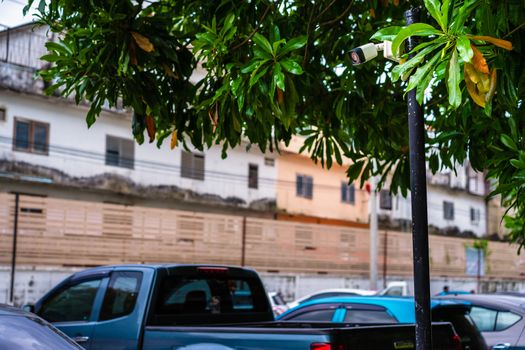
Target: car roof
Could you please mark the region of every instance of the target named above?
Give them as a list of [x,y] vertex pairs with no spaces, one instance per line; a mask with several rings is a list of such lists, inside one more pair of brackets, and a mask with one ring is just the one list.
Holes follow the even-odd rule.
[[[305,302],[283,314],[283,316],[301,308],[315,305],[326,304],[342,304],[347,303],[368,304],[385,307],[387,309],[397,318],[399,322],[408,322],[410,323],[415,321],[414,300],[412,297],[371,296],[339,296],[337,297],[321,298]],[[469,304],[468,302],[462,301],[457,301],[441,299],[431,299],[431,308],[442,306],[465,304]]]
[[0,316],[27,316],[31,315],[30,313],[23,310],[19,308],[4,304],[0,304]]
[[516,296],[495,294],[470,294],[466,295],[450,295],[438,297],[441,300],[457,300],[466,301],[476,305],[481,305],[487,307],[492,307],[500,309],[504,308],[511,309],[516,311],[520,311],[522,315],[525,314],[525,298]]

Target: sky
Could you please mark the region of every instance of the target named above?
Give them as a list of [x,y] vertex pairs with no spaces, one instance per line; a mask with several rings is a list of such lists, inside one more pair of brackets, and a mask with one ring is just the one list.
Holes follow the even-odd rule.
[[[0,0],[0,25],[12,27],[22,24],[27,23],[31,21],[31,13],[24,17],[22,13],[23,7],[26,5],[27,1],[23,0]],[[39,1],[34,1],[37,3]]]

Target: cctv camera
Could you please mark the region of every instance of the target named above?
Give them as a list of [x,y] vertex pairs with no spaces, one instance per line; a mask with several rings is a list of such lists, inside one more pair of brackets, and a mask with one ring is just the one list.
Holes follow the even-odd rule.
[[353,65],[359,65],[367,62],[377,57],[379,51],[383,51],[384,57],[391,60],[398,61],[399,59],[398,57],[393,55],[391,48],[391,41],[387,41],[378,44],[370,43],[366,44],[358,47],[350,51],[350,56]]
[[366,44],[353,49],[350,52],[350,56],[353,65],[359,65],[369,61],[375,58],[378,54],[378,50],[375,44],[371,43]]

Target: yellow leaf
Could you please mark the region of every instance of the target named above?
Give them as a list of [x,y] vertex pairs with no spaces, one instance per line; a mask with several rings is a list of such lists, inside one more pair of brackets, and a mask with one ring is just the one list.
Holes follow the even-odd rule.
[[465,63],[464,71],[465,69],[464,79],[466,84],[467,90],[473,101],[478,105],[482,107],[485,107],[486,102],[485,101],[485,94],[481,93],[477,90],[477,85],[470,79],[470,75],[467,71],[467,66]]
[[500,47],[506,50],[511,51],[513,48],[512,42],[505,40],[492,37],[488,36],[470,36],[470,39],[483,41],[491,43],[496,46]]
[[177,130],[175,129],[172,134],[171,138],[170,147],[173,150],[176,146],[177,148]]
[[140,48],[146,52],[150,53],[154,51],[155,50],[154,46],[148,38],[136,32],[131,32],[132,35],[135,41]]
[[480,78],[481,77],[480,81],[477,85],[477,87],[480,92],[485,94],[486,93],[489,91],[491,82],[490,81],[490,76],[487,74],[480,74]]
[[496,69],[494,67],[491,73],[490,86],[490,87],[485,97],[485,101],[488,102],[493,98],[495,91],[496,87],[497,77]]
[[151,143],[154,141],[156,132],[156,127],[154,119],[151,114],[148,114],[145,119],[146,126],[148,135],[150,139],[149,142]]
[[471,45],[474,54],[472,59],[472,63],[476,70],[483,73],[488,74],[489,74],[489,71],[487,63],[485,59],[479,50],[473,45]]
[[472,64],[468,63],[465,63],[464,68],[464,72],[467,77],[468,74],[468,76],[472,82],[476,84],[479,83],[480,79],[479,74],[482,74],[476,71]]

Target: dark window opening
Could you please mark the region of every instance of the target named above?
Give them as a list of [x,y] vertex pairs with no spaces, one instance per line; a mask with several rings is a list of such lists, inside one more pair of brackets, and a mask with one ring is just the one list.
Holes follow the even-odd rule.
[[302,175],[297,175],[296,178],[296,195],[299,197],[307,198],[308,199],[312,199],[313,197],[313,178],[312,176]]
[[17,151],[22,151],[39,154],[47,155],[49,146],[49,124],[34,121],[15,118],[14,128],[13,149]]
[[454,203],[445,201],[443,202],[444,218],[446,220],[454,220]]
[[390,191],[386,190],[381,190],[379,194],[380,194],[380,209],[391,210],[392,208],[392,197]]
[[344,203],[355,204],[355,188],[354,184],[349,184],[345,182],[341,182],[341,201]]
[[108,135],[106,137],[106,153],[105,164],[108,165],[122,167],[132,169],[134,168],[134,141]]
[[248,187],[250,188],[257,189],[258,187],[258,165],[254,164],[249,164],[248,181]]
[[0,121],[6,121],[7,117],[6,116],[7,112],[6,114],[6,108],[2,107],[0,107]]
[[181,177],[204,181],[205,176],[205,159],[204,155],[200,154],[196,154],[184,151],[182,151],[181,156]]

